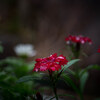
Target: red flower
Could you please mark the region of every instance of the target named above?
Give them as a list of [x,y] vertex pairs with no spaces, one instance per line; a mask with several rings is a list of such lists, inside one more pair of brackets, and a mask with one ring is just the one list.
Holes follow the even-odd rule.
[[37,72],[38,71],[47,71],[45,70],[54,71],[59,71],[57,70],[61,69],[62,64],[64,67],[65,63],[66,65],[68,61],[67,61],[66,57],[65,57],[62,55],[61,55],[57,57],[57,54],[56,53],[46,58],[42,58],[36,59],[36,63],[34,69],[32,70]]
[[100,53],[100,46],[97,52]]
[[81,36],[82,35],[76,36],[68,35],[70,36],[66,37],[66,39],[65,39],[67,44],[70,44],[72,42],[79,43],[83,44],[87,42],[90,44],[92,44],[92,40],[90,38]]

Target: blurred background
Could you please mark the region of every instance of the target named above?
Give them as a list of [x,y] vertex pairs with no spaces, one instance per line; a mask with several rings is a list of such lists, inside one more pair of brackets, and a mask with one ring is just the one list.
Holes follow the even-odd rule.
[[[93,45],[89,46],[90,45],[84,45],[83,50],[87,53],[88,57],[86,58],[82,58],[84,59],[82,63],[81,64],[82,68],[90,64],[99,64],[100,66],[100,55],[97,51],[100,45],[100,5],[99,0],[0,0],[0,41],[2,44],[4,48],[4,52],[0,55],[0,59],[3,59],[9,56],[16,56],[15,52],[14,51],[14,47],[18,44],[26,43],[34,45],[35,50],[37,51],[37,55],[29,60],[31,60],[31,61],[39,57],[44,57],[56,52],[56,53],[61,54],[68,56],[70,51],[67,50],[65,40],[65,36],[66,38],[69,34],[76,35],[82,35],[87,36],[91,38],[93,42]],[[85,91],[87,93],[94,96],[100,96],[99,89],[100,91],[100,87],[98,87],[100,84],[100,72],[98,71],[90,71],[90,77],[88,81],[87,87]]]

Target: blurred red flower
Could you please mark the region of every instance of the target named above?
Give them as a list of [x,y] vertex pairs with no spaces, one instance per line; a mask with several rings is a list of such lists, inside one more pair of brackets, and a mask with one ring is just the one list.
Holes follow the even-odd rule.
[[61,69],[62,64],[64,67],[65,63],[66,65],[68,61],[67,61],[66,57],[62,56],[64,55],[57,56],[56,52],[55,54],[52,55],[46,58],[40,58],[36,59],[36,63],[34,69],[32,70],[37,72],[38,71],[47,71],[45,70],[54,71],[59,71],[57,70]]
[[92,40],[90,38],[81,36],[82,35],[77,36],[69,35],[69,36],[65,38],[67,44],[70,44],[72,42],[79,43],[83,44],[87,42],[90,44],[92,44]]
[[97,52],[100,53],[100,45],[99,48]]

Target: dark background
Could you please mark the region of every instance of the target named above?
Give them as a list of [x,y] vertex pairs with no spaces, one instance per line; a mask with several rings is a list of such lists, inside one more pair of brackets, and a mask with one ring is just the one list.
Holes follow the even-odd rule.
[[[15,54],[13,48],[16,44],[23,43],[30,43],[34,45],[38,53],[34,59],[38,57],[44,57],[56,52],[59,54],[63,54],[67,56],[68,56],[70,51],[69,52],[66,48],[65,37],[69,35],[70,34],[77,35],[79,34],[90,37],[93,41],[93,45],[85,45],[84,44],[83,49],[88,55],[88,57],[83,57],[83,60],[81,64],[82,67],[86,67],[87,65],[94,64],[99,64],[100,66],[100,53],[96,53],[100,45],[100,5],[99,0],[0,0],[0,42],[1,40],[3,47],[4,45],[4,53],[0,55],[0,59],[7,58],[5,57],[11,56],[15,56]],[[89,94],[98,95],[100,96],[99,92],[100,88],[100,72],[95,70],[96,71],[90,71],[90,78],[89,78],[86,90]]]

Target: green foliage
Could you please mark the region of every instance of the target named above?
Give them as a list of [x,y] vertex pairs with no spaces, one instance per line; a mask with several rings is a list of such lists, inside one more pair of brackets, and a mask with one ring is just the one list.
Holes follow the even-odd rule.
[[80,77],[86,72],[93,69],[100,70],[100,66],[98,65],[89,65],[89,66],[81,70],[80,71],[79,73]]
[[36,86],[34,81],[22,83],[19,84],[15,82],[19,79],[19,77],[27,76],[26,75],[30,74],[31,70],[32,71],[34,65],[34,61],[33,63],[26,63],[24,60],[15,58],[7,58],[5,59],[0,61],[0,100],[18,100],[16,99],[23,100],[32,100],[30,99],[26,99],[29,97],[27,96],[34,95],[35,92],[34,87]]
[[86,68],[88,70],[93,69],[100,70],[100,66],[98,65],[91,65]]
[[76,93],[80,94],[80,92],[78,88],[74,82],[67,74],[63,74],[62,76],[66,84],[67,84],[73,88],[73,89]]
[[79,61],[81,59],[74,59],[76,60],[72,60],[67,63],[68,64],[64,66],[62,70],[65,71],[72,65]]
[[88,71],[93,69],[100,70],[100,66],[98,65],[89,65],[89,66],[81,70],[80,70],[79,74],[80,80],[80,88],[82,92],[83,92],[85,85],[89,75]]
[[[68,74],[70,74],[73,78],[73,79],[69,77],[70,76],[64,73],[63,75],[62,73],[62,76],[66,84],[70,86],[80,97],[81,100],[83,100],[83,94],[86,83],[88,79],[89,75],[88,71],[92,69],[100,70],[100,66],[98,65],[91,65],[83,69],[81,69],[77,72],[73,71],[69,69],[67,69]],[[76,81],[80,82],[77,84],[74,82]]]
[[[0,61],[0,66],[3,66],[4,67],[3,70],[4,71],[8,73],[8,74],[12,74],[16,76],[17,77],[21,77],[28,74],[30,70],[31,72],[32,68],[33,70],[32,65],[31,63],[28,64],[23,61],[25,60],[13,58],[7,58],[5,59]],[[33,65],[34,67],[34,63],[33,61]]]
[[0,53],[4,52],[3,51],[3,48],[0,44]]
[[85,72],[80,78],[80,88],[81,92],[83,92],[85,85],[89,75],[88,72]]
[[[12,57],[14,58],[7,58],[3,60],[0,61],[0,100],[18,100],[16,99],[23,100],[33,100],[33,98],[35,100],[37,100],[34,96],[37,90],[33,89],[37,86],[36,85],[35,83],[37,82],[42,85],[43,82],[43,84],[47,82],[47,84],[51,82],[50,81],[48,78],[49,77],[45,75],[45,73],[31,73],[33,69],[33,65],[34,67],[35,62],[26,63],[23,59],[19,59]],[[69,69],[70,66],[78,62],[79,60],[80,59],[77,59],[69,61],[67,65],[65,65],[61,71],[58,71],[53,74],[56,83],[57,79],[61,78],[61,80],[63,79],[68,86],[69,86],[80,96],[81,100],[83,100],[82,94],[84,90],[86,82],[88,78],[89,74],[88,75],[88,70],[92,69],[96,69],[100,70],[100,66],[96,65],[92,65],[87,67],[84,69],[80,69],[78,72],[78,73],[74,71]],[[73,80],[77,80],[77,79],[79,80],[79,84],[75,84],[77,83]],[[66,94],[66,95],[63,96],[69,96],[73,98],[75,98],[71,95]],[[56,97],[52,97],[51,100],[54,98]],[[70,73],[71,77],[69,75]],[[32,96],[34,97],[31,98],[31,97]],[[66,72],[68,73],[63,73]],[[57,77],[60,76],[62,77]]]
[[[81,69],[81,67],[77,65],[75,67],[75,71],[73,71],[69,69],[66,67],[66,69],[65,69],[67,73],[71,76],[71,78],[67,75],[65,75],[63,76],[64,80],[68,85],[69,82],[69,84],[78,95],[79,95],[80,99],[80,100],[84,100],[83,94],[85,86],[89,76],[89,72],[88,71],[93,69],[100,70],[100,66],[96,65],[90,65],[87,67],[83,69]],[[79,58],[81,54],[85,56],[86,57],[88,57],[88,55],[83,52],[81,47],[81,43],[72,43],[68,46],[70,46],[70,49],[72,53],[71,56],[72,59],[73,57],[77,59],[78,58]],[[73,77],[73,81],[72,79]]]
[[[16,82],[20,83],[30,81],[32,81],[36,79],[39,79],[39,77],[29,76],[24,76],[22,77]],[[41,78],[40,77],[40,79],[41,79]]]

